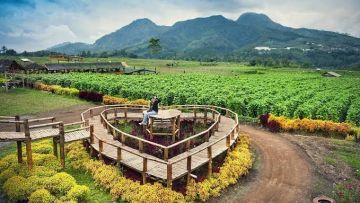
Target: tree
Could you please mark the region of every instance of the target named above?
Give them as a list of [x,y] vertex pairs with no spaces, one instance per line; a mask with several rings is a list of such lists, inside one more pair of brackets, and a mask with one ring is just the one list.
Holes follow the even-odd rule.
[[161,50],[160,39],[155,38],[151,38],[149,41],[149,43],[148,47],[150,51],[150,54],[153,55],[160,53]]
[[7,50],[6,46],[2,46],[1,51],[2,54],[5,54]]
[[17,54],[17,52],[13,49],[9,49],[5,51],[7,52],[4,54],[8,55],[13,56]]

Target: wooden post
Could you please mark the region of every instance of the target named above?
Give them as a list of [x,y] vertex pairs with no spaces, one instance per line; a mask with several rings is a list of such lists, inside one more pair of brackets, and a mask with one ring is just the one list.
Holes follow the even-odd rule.
[[187,159],[187,186],[190,182],[191,178],[191,156],[188,156]]
[[197,115],[196,108],[193,109],[194,117],[194,123],[196,123]]
[[229,111],[227,109],[226,112],[225,117],[229,117]]
[[230,144],[230,135],[231,134],[227,135],[226,140],[226,146],[229,150]]
[[117,118],[117,108],[115,108],[114,111],[114,119],[116,122]]
[[234,140],[234,132],[236,128],[235,128],[231,131],[230,136],[231,134],[231,139]]
[[22,142],[21,141],[17,141],[17,151],[18,163],[22,163],[23,162],[22,155]]
[[122,152],[120,147],[117,147],[117,164],[119,168],[121,163],[122,157]]
[[191,140],[189,140],[191,139],[187,140],[186,145],[186,151],[189,151],[190,150]]
[[208,159],[209,159],[208,164],[208,177],[210,178],[212,175],[212,148],[210,145],[207,149]]
[[205,109],[204,114],[204,124],[207,124],[207,109]]
[[125,123],[126,121],[127,123],[127,105],[124,110]]
[[215,126],[215,131],[218,131],[219,127],[219,121],[218,121]]
[[33,166],[32,154],[31,143],[30,131],[29,126],[28,119],[25,119],[24,122],[24,127],[26,142],[26,147],[27,163],[30,170]]
[[103,150],[103,141],[102,140],[98,140],[99,154],[99,159],[102,160],[103,160],[102,154]]
[[167,164],[167,186],[168,188],[172,188],[172,166],[171,164]]
[[90,116],[92,119],[93,115],[93,111],[94,110],[90,109]]
[[53,151],[54,157],[55,155],[58,159],[58,150],[57,145],[58,147],[56,137],[53,137]]
[[20,132],[21,131],[20,126],[20,122],[19,124],[20,120],[20,119],[19,115],[16,115],[15,118],[15,122],[16,120],[15,125],[16,132]]
[[181,129],[180,125],[181,121],[180,114],[177,118],[177,126],[178,134],[177,132],[178,138],[180,138],[180,127]]
[[142,178],[142,184],[146,184],[146,179],[147,165],[147,158],[143,158],[143,163]]
[[138,142],[138,148],[140,153],[143,153],[143,143],[140,139]]
[[[18,163],[22,163],[23,162],[22,157],[22,145],[21,141],[17,141],[17,151],[18,159]],[[15,122],[16,120],[15,124],[16,132],[20,132],[21,131],[20,126],[20,122],[19,124],[20,118],[17,114],[15,117]]]
[[65,137],[64,128],[64,124],[61,122],[59,125],[59,132],[60,136],[59,140],[60,150],[60,160],[62,167],[65,167]]
[[124,147],[125,144],[125,136],[122,132],[121,134],[121,142]]
[[107,127],[107,133],[112,134],[111,131],[112,133],[110,125],[105,126]]
[[175,138],[176,126],[176,119],[174,118],[171,119],[172,127],[172,142],[174,143],[175,142]]
[[150,117],[150,124],[149,122],[150,128],[150,138],[152,141],[153,137],[153,130],[154,118],[152,117]]
[[215,120],[215,110],[213,106],[212,109],[212,119]]
[[210,132],[210,130],[206,132],[205,137],[205,141],[208,142],[209,142]]
[[118,140],[118,133],[113,127],[112,132],[113,136],[113,140]]
[[90,125],[90,144],[94,144],[94,126],[92,125]]
[[166,148],[164,150],[164,160],[167,161],[168,161],[168,156],[169,150],[170,149]]

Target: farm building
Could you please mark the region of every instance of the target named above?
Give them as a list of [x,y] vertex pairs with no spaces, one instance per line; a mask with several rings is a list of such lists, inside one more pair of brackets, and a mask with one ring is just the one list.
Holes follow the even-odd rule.
[[24,65],[24,68],[26,72],[36,72],[43,71],[47,71],[46,67],[42,65],[35,63],[26,63],[28,64]]
[[134,74],[157,73],[154,71],[143,68],[141,69],[130,68],[128,65],[128,67],[124,67],[123,63],[116,63],[112,62],[114,63],[69,63],[49,64],[45,64],[45,67],[48,72],[70,72],[74,71],[81,72],[117,72],[123,74]]
[[322,74],[322,76],[327,77],[340,77],[341,75],[337,73],[333,72],[326,72]]
[[5,59],[1,59],[0,62],[0,73],[11,72],[20,72],[24,70],[24,68],[18,63],[14,60]]
[[78,71],[83,72],[81,71],[88,72],[86,71],[105,72],[111,72],[120,71],[124,68],[123,67],[121,63],[61,63],[57,64],[45,64],[46,69],[50,72],[63,72]]

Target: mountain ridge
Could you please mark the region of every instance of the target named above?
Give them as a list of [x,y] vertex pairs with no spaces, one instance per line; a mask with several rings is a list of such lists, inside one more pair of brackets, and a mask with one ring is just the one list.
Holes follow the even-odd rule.
[[[235,20],[228,19],[221,15],[215,15],[207,17],[201,17],[177,22],[170,26],[160,26],[146,18],[138,19],[123,27],[98,39],[93,44],[77,43],[64,44],[63,46],[57,45],[53,46],[48,50],[68,54],[79,54],[81,50],[85,51],[98,52],[120,50],[124,50],[142,57],[173,58],[171,57],[200,59],[207,58],[218,58],[222,59],[235,58],[239,60],[249,60],[261,57],[273,57],[277,58],[284,57],[289,60],[304,63],[309,63],[318,66],[332,66],[328,61],[332,53],[336,53],[334,66],[347,65],[355,63],[360,61],[360,39],[355,37],[328,31],[319,30],[304,28],[293,28],[284,26],[271,20],[267,15],[249,12],[241,15]],[[152,37],[160,38],[162,49],[161,53],[155,56],[149,54],[147,47],[148,40]],[[260,51],[258,47],[268,47]],[[314,55],[322,56],[317,59]]]

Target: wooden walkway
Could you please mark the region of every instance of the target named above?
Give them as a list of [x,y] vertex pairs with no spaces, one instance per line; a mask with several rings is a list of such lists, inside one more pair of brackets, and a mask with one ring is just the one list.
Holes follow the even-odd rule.
[[[143,174],[143,182],[145,183],[148,177],[158,180],[167,181],[169,187],[171,187],[173,181],[186,175],[193,176],[191,172],[203,165],[208,164],[209,172],[211,175],[212,159],[229,149],[238,139],[238,124],[234,119],[224,116],[220,116],[220,120],[217,131],[211,136],[208,141],[168,160],[161,159],[146,153],[141,150],[130,147],[119,141],[114,138],[113,130],[106,127],[104,127],[104,122],[101,121],[101,114],[88,118],[89,124],[93,126],[94,137],[91,146],[100,154],[100,158],[104,156],[139,172]],[[138,118],[138,120],[142,118],[142,113],[122,113],[116,112],[116,118],[118,119],[126,116],[129,118]],[[192,113],[182,113],[180,118],[194,119],[194,114]],[[115,113],[107,113],[106,116],[107,120],[113,120],[115,117]],[[198,119],[206,116],[205,113],[197,113]]]
[[[63,122],[54,122],[55,118],[54,117],[35,119],[28,119],[20,120],[20,116],[12,117],[8,117],[0,116],[0,123],[11,123],[15,124],[15,131],[7,132],[0,131],[0,142],[8,142],[13,141],[17,142],[17,146],[18,162],[21,163],[23,162],[22,151],[22,143],[25,143],[26,149],[26,155],[28,167],[32,168],[33,164],[32,155],[31,143],[34,141],[49,138],[53,138],[53,147],[54,155],[58,158],[58,145],[60,145],[60,159],[62,166],[65,166],[65,143],[80,140],[84,140],[90,138],[90,128],[85,126],[85,122],[78,122],[64,125],[72,128],[72,130],[65,131]],[[28,125],[31,123],[35,123],[38,122],[45,122],[45,123],[34,125]],[[86,127],[77,127],[80,125]]]

